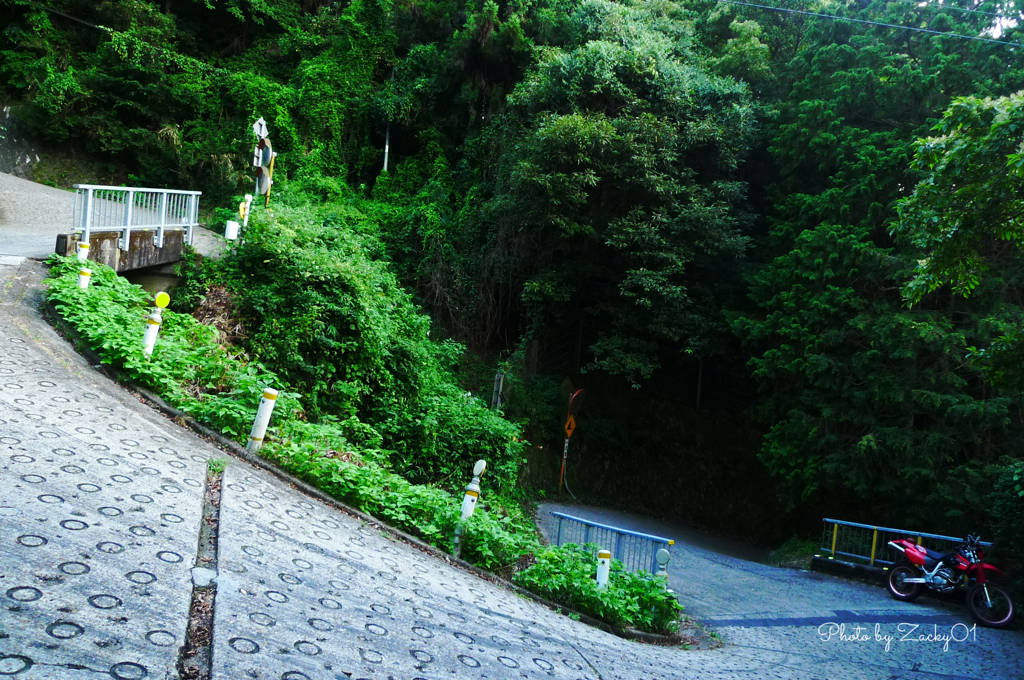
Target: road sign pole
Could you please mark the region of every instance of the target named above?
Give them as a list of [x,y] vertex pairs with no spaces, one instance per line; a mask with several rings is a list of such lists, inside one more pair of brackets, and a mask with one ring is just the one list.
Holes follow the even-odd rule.
[[272,187],[273,180],[272,180],[274,169],[274,160],[277,154],[272,152],[268,170],[268,174],[270,179],[270,182],[267,188],[266,198],[265,203],[265,208],[269,208],[270,195]]
[[566,465],[567,454],[569,442],[569,437],[567,437],[564,444],[563,453],[558,493],[561,497],[563,485],[565,477]]

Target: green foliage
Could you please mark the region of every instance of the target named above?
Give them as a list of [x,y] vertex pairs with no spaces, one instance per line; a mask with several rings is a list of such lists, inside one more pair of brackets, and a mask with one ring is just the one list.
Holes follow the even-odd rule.
[[[219,344],[215,328],[199,324],[190,316],[165,310],[153,357],[146,357],[142,350],[142,337],[146,315],[153,309],[151,295],[119,276],[110,268],[94,263],[90,287],[84,291],[77,288],[78,259],[53,256],[48,296],[64,319],[72,325],[103,362],[119,367],[130,379],[157,392],[173,406],[224,432],[237,441],[242,441],[251,427],[264,387],[281,384],[279,378],[259,363],[231,353]],[[281,391],[277,407],[278,418],[298,418],[301,411],[296,393]]]
[[[459,521],[461,499],[434,486],[414,484],[372,462],[351,462],[326,455],[313,439],[293,438],[283,433],[283,441],[268,444],[261,452],[283,468],[339,499],[450,552],[455,528]],[[507,514],[499,518],[496,513],[479,508],[464,526],[462,558],[486,569],[492,569],[514,563],[521,555],[538,550],[538,544],[530,521]]]
[[772,424],[761,455],[769,469],[784,481],[782,488],[791,506],[808,499],[835,505],[886,498],[887,510],[907,522],[925,521],[940,506],[947,518],[959,517],[968,509],[976,516],[981,504],[980,489],[966,497],[950,489],[971,463],[997,459],[1013,400],[972,391],[968,382],[978,374],[963,362],[968,338],[940,311],[903,308],[898,288],[890,283],[904,279],[910,266],[891,252],[867,242],[862,229],[827,225],[801,233],[792,252],[778,258],[755,277],[752,295],[767,313],[763,319],[739,318],[735,330],[750,340],[772,346],[749,361],[764,389],[761,417]]
[[993,539],[997,546],[998,561],[1010,563],[1002,565],[1014,580],[1019,588],[1024,587],[1024,463],[1010,460],[996,481],[989,499],[994,530]]
[[668,591],[664,577],[653,577],[648,573],[626,571],[618,560],[612,560],[608,588],[599,590],[595,580],[598,546],[591,544],[580,546],[568,544],[560,547],[547,549],[537,555],[535,564],[515,575],[516,583],[550,600],[621,627],[629,627],[648,632],[670,634],[678,631],[681,607],[673,594]]
[[277,196],[274,212],[254,212],[243,243],[216,265],[217,275],[232,291],[249,333],[247,348],[261,363],[274,366],[290,389],[297,391],[309,419],[359,419],[377,447],[387,450],[391,463],[413,481],[461,480],[477,459],[487,458],[491,483],[509,491],[515,484],[521,446],[518,428],[456,385],[453,369],[464,349],[453,341],[434,342],[429,339],[430,320],[419,312],[380,256],[381,246],[368,232],[365,216],[353,207],[333,206],[320,211],[304,204],[289,206],[287,194]]
[[988,345],[974,351],[974,359],[997,385],[1020,391],[1024,388],[1024,372],[1020,367],[1024,351],[1018,298],[1022,287],[1021,249],[1024,244],[1024,205],[1018,188],[1024,175],[1024,92],[997,99],[964,98],[954,101],[934,129],[938,135],[920,140],[914,163],[924,176],[912,195],[901,202],[899,219],[892,231],[922,255],[904,292],[913,304],[947,284],[955,294],[966,298],[998,280],[1003,288],[1004,315],[990,319],[997,336]]
[[803,569],[809,569],[812,556],[821,548],[818,541],[797,536],[793,536],[784,542],[777,548],[769,553],[765,561],[773,566]]
[[[221,349],[212,333],[168,312],[162,343],[185,367],[141,360],[135,338],[113,328],[137,323],[146,301],[107,291],[87,303],[111,322],[90,340],[144,383],[163,388],[176,404],[242,433],[262,380],[275,380],[296,394],[286,426],[409,476],[454,488],[474,459],[486,456],[503,491],[514,485],[526,434],[543,469],[564,415],[556,385],[580,363],[586,372],[572,381],[606,390],[609,407],[573,440],[596,464],[587,476],[596,495],[661,460],[703,474],[658,508],[700,508],[743,531],[748,484],[815,518],[825,505],[852,519],[922,521],[937,532],[973,530],[1004,455],[1019,453],[1022,337],[1020,243],[1021,98],[1024,68],[1019,50],[954,37],[991,34],[996,19],[967,2],[812,4],[811,8],[890,27],[780,14],[703,0],[528,0],[299,2],[295,0],[207,0],[195,2],[48,0],[58,14],[23,0],[0,2],[0,97],[27,132],[63,158],[37,169],[37,177],[65,185],[76,169],[113,183],[202,188],[215,230],[250,184],[251,120],[265,116],[277,152],[273,213],[257,210],[245,241],[221,266],[187,262],[174,311],[187,312],[214,283],[230,288],[250,333],[240,349]],[[748,353],[761,391],[762,459],[774,482],[748,460],[760,433],[719,434],[708,423],[732,423],[756,398],[739,369]],[[472,361],[513,374],[507,420],[464,391],[484,384],[466,368]],[[697,362],[707,370],[702,389],[735,395],[727,413],[693,414],[680,394],[696,392]],[[570,360],[539,360],[538,375],[521,380],[522,348],[535,339],[544,346],[575,346]],[[665,395],[679,414],[636,421]],[[736,476],[715,455],[726,447],[745,472]],[[1024,27],[1003,25],[1001,38],[1020,42]],[[634,451],[635,467],[617,462],[622,450]],[[902,27],[925,27],[951,35],[922,35]]]
[[[92,285],[84,291],[77,287],[78,259],[53,257],[48,296],[62,316],[105,361],[121,369],[128,377],[154,390],[174,406],[241,441],[253,421],[264,386],[281,385],[280,378],[240,355],[231,355],[216,342],[216,330],[182,314],[165,310],[160,334],[152,358],[143,356],[141,341],[145,314],[151,307],[152,297],[105,266],[93,263]],[[295,392],[280,391],[267,443],[260,453],[340,499],[448,550],[462,500],[434,486],[414,484],[384,468],[386,452],[352,443],[368,439],[359,423],[330,418],[316,424],[307,422]],[[488,569],[513,563],[520,555],[536,550],[538,544],[530,522],[520,514],[492,513],[481,507],[465,526],[463,557]],[[211,472],[223,470],[224,461],[210,461]]]
[[[760,240],[760,271],[750,277],[750,298],[757,308],[738,314],[732,327],[755,353],[749,364],[761,386],[760,420],[769,428],[761,454],[788,505],[875,522],[922,523],[949,531],[977,530],[1000,455],[1016,445],[1018,402],[1013,394],[996,391],[967,359],[974,346],[987,347],[1014,325],[1021,314],[1010,267],[984,281],[970,306],[943,296],[928,296],[908,310],[900,294],[922,254],[917,246],[889,238],[898,203],[920,179],[923,166],[909,166],[916,144],[956,96],[1002,94],[1021,85],[1021,63],[1012,50],[949,38],[916,36],[883,27],[866,28],[829,20],[786,18],[741,10],[709,14],[700,33],[714,53],[730,59],[729,42],[745,36],[730,25],[734,15],[759,21],[763,30],[757,39],[771,47],[776,79],[754,79],[775,101],[777,116],[771,129],[771,161],[753,181],[765,183],[767,233]],[[827,12],[893,24],[940,21],[946,30],[974,35],[991,25],[992,17],[965,13],[937,15],[939,6],[908,7],[895,2],[830,7]],[[754,74],[758,56],[752,53],[741,66]]]

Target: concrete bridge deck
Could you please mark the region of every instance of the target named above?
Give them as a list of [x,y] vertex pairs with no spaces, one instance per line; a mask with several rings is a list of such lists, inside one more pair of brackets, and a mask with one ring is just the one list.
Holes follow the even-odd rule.
[[[60,238],[72,234],[75,193],[39,184],[5,173],[0,173],[0,255],[30,257],[42,260],[59,249],[62,254],[75,254],[75,237]],[[181,257],[183,230],[167,229],[168,237],[163,254],[151,246],[151,232],[134,230],[132,240],[132,248],[127,252],[117,252],[117,242],[120,232],[96,232],[92,233],[93,249],[90,259],[103,262],[119,271],[124,271],[176,262]],[[193,245],[204,256],[217,257],[226,246],[223,237],[200,227],[195,229]]]

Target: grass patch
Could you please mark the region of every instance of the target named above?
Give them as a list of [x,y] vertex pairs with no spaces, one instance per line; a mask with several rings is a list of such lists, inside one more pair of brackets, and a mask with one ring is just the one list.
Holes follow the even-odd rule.
[[514,576],[515,583],[552,601],[588,614],[617,626],[664,634],[678,633],[682,607],[668,589],[664,577],[653,577],[645,572],[627,572],[619,560],[612,560],[608,588],[599,589],[595,580],[598,546],[593,544],[582,546],[568,544],[561,547],[547,549],[537,555],[535,563]]
[[821,549],[815,540],[794,536],[787,540],[775,550],[769,552],[764,561],[771,566],[802,569],[809,569],[812,557]]

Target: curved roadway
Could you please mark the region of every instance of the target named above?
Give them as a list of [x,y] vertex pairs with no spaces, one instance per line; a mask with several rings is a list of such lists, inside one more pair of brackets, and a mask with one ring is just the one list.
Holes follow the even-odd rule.
[[[965,608],[924,597],[913,603],[897,602],[881,587],[814,572],[773,567],[757,562],[760,552],[745,545],[639,515],[603,509],[546,503],[539,506],[538,525],[549,538],[556,532],[552,511],[675,540],[669,565],[669,583],[689,613],[723,638],[725,645],[720,652],[735,659],[748,659],[751,677],[896,680],[922,679],[1024,680],[1024,631],[975,628]],[[920,635],[939,634],[967,640],[920,640]],[[840,639],[839,625],[849,639]]]

